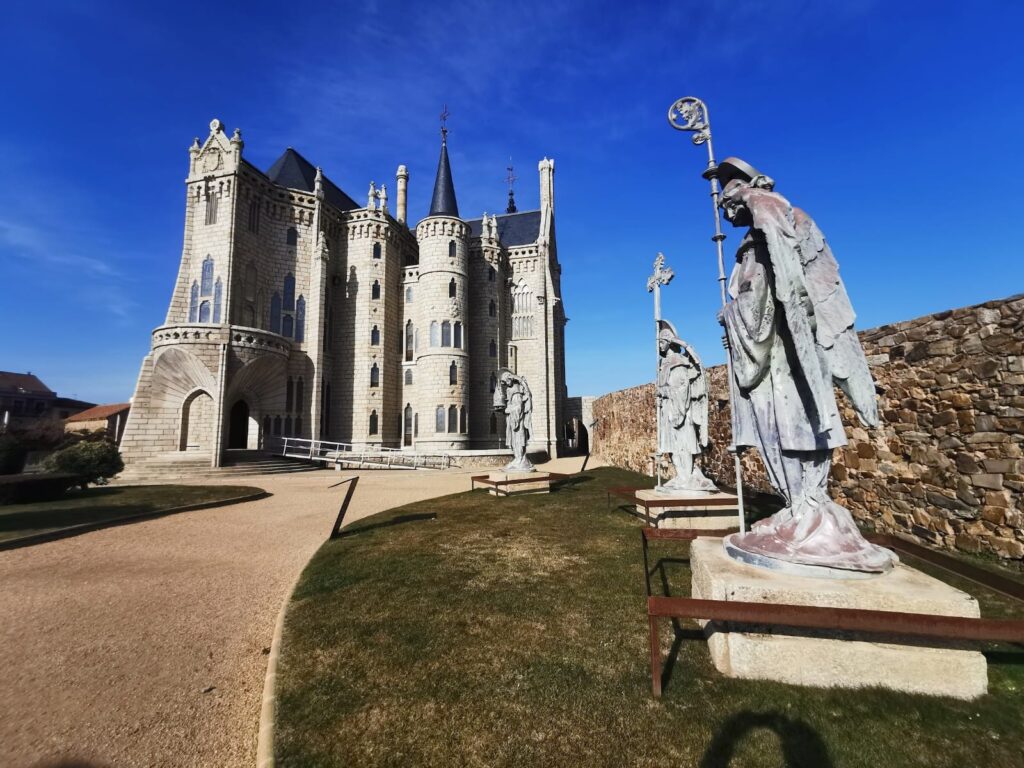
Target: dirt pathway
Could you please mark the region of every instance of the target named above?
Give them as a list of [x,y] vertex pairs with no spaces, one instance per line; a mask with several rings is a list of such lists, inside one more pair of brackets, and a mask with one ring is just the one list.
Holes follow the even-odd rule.
[[[274,493],[271,498],[219,509],[196,511],[118,527],[0,554],[0,766],[24,766],[201,766],[205,768],[253,765],[266,656],[277,614],[296,576],[330,532],[344,489],[330,486],[352,473],[316,472],[221,481],[230,484],[251,483]],[[347,522],[411,502],[469,489],[469,471],[443,472],[362,472]],[[552,461],[551,471],[577,472],[581,458]]]

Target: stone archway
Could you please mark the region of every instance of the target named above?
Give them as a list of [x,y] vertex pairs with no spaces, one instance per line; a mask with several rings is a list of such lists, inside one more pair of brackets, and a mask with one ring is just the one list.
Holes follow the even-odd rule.
[[239,399],[232,407],[229,414],[228,449],[245,449],[249,447],[250,420],[250,413],[249,404],[243,399]]
[[209,393],[200,389],[189,394],[182,403],[179,445],[179,451],[211,451],[213,446],[215,411],[213,399]]

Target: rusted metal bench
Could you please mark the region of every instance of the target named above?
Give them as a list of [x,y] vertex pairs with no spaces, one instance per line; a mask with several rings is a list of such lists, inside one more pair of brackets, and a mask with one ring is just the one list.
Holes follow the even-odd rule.
[[860,609],[712,600],[677,597],[655,596],[651,591],[648,546],[648,540],[692,540],[699,537],[725,535],[727,531],[696,531],[664,530],[644,528],[641,532],[647,601],[652,692],[655,698],[662,696],[662,668],[658,620],[663,619],[688,619],[713,621],[744,625],[763,631],[767,627],[842,631],[885,636],[889,642],[899,642],[901,638],[918,638],[948,641],[995,642],[1024,643],[1024,620],[1012,620],[956,617]]
[[[527,477],[521,478],[492,480],[489,475],[476,475],[471,477],[471,490],[475,490],[478,484],[483,487],[494,490],[497,495],[502,495],[507,496],[509,492],[509,487],[520,484],[540,482],[536,477]],[[555,473],[547,473],[543,473],[552,484],[567,479],[571,475]]]

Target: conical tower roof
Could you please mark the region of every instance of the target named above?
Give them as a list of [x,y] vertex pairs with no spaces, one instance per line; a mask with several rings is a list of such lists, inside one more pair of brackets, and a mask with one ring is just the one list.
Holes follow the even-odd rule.
[[454,187],[445,139],[443,138],[431,204],[429,216],[450,216],[455,217],[459,216]]

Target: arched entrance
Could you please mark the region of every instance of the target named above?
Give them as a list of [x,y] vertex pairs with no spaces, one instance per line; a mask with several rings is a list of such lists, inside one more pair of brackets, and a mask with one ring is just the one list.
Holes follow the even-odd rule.
[[249,425],[249,406],[245,400],[239,400],[231,407],[229,418],[229,426],[228,449],[246,449],[248,445]]
[[205,390],[197,390],[188,396],[182,404],[180,434],[179,439],[179,451],[208,451],[212,449],[212,436],[214,432],[214,405],[212,397]]

